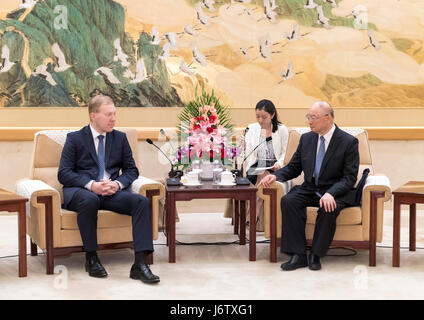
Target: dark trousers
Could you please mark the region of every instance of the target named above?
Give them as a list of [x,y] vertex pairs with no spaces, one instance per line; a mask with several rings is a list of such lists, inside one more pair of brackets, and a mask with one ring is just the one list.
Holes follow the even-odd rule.
[[[281,199],[282,225],[281,252],[289,254],[306,254],[306,242],[305,229],[307,216],[306,213],[306,207],[319,207],[319,201],[320,197],[315,193],[315,190],[309,190],[302,186],[295,186],[292,190]],[[336,220],[341,210],[348,205],[342,200],[335,199],[336,203],[336,209],[332,212],[325,212],[324,207],[318,209],[318,214],[316,220],[311,250],[316,256],[324,257],[333,239],[336,227]]]
[[145,251],[149,252],[153,252],[153,240],[152,238],[150,204],[148,199],[138,194],[134,194],[128,191],[119,191],[111,196],[100,196],[86,189],[82,188],[75,193],[67,209],[77,212],[77,220],[84,248],[86,252],[97,251],[97,226],[98,210],[109,210],[121,214],[132,216],[132,232],[135,252]]

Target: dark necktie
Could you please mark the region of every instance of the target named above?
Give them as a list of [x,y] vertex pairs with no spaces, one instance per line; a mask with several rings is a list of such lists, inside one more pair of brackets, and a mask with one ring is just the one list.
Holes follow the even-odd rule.
[[320,146],[317,153],[316,158],[315,168],[314,173],[315,181],[315,185],[318,185],[318,179],[322,163],[323,160],[325,155],[325,140],[323,136],[321,136],[320,139]]
[[103,141],[104,137],[103,135],[99,135],[98,137],[99,141],[98,150],[98,155],[99,171],[98,180],[96,181],[99,181],[104,178],[105,165],[104,152],[104,145]]

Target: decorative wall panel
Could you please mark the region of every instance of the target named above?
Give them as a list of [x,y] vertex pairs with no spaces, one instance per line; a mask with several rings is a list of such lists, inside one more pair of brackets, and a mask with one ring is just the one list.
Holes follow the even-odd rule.
[[102,92],[112,96],[119,107],[180,107],[193,97],[196,86],[203,86],[208,90],[213,90],[223,103],[233,108],[253,107],[262,98],[273,100],[277,107],[307,108],[313,101],[327,100],[335,107],[399,107],[412,108],[424,106],[424,2],[419,0],[176,0],[3,0],[0,10],[0,107],[30,107],[51,106],[60,107],[85,106],[93,93]]

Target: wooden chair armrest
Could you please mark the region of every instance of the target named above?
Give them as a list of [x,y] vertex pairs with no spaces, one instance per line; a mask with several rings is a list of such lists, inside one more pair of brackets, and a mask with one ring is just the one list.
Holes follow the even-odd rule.
[[383,191],[384,193],[384,197],[381,201],[385,202],[391,199],[391,188],[390,181],[388,177],[384,175],[371,175],[367,177],[367,179],[365,185],[364,184],[362,199],[364,199],[365,194],[370,192],[371,191]]
[[131,192],[136,193],[148,198],[151,198],[151,218],[153,239],[155,240],[158,239],[159,219],[159,201],[165,197],[165,187],[162,183],[152,179],[140,176],[131,184]]
[[[46,247],[47,242],[49,242],[52,247],[54,246],[54,239],[59,239],[60,226],[61,220],[61,203],[59,191],[44,182],[40,180],[36,180],[24,179],[17,182],[17,193],[29,199],[27,211],[27,225],[30,226],[26,231],[39,247],[44,250]],[[46,215],[47,212],[51,212],[51,215]],[[50,242],[45,240],[49,237]]]
[[[391,199],[391,189],[390,182],[387,176],[381,175],[372,175],[368,176],[362,193],[362,203],[361,207],[362,217],[362,222],[364,235],[368,235],[373,223],[375,223],[376,232],[375,237],[375,242],[381,242],[383,234],[382,231],[383,225],[384,203],[385,202]],[[376,202],[373,204],[371,203],[372,199],[371,195],[372,191],[377,197]],[[374,209],[377,216],[374,217],[374,221],[371,221],[371,214]]]

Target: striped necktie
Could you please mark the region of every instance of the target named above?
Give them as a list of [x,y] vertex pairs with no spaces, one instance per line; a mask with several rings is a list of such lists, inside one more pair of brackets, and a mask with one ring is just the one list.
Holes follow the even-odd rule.
[[98,137],[99,141],[98,150],[98,157],[99,169],[98,180],[96,181],[99,181],[104,178],[105,164],[104,146],[104,142],[103,141],[104,137],[103,135],[99,135]]

